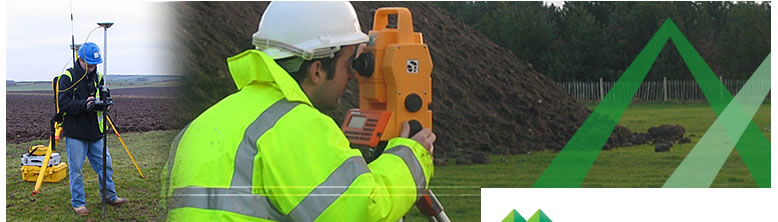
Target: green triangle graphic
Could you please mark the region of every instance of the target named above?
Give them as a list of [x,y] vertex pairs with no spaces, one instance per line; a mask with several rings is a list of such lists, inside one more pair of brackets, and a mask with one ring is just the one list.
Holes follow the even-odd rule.
[[[603,146],[621,118],[630,102],[632,97],[638,89],[666,42],[672,41],[689,69],[716,115],[719,116],[733,99],[729,91],[721,82],[683,34],[671,20],[667,19],[607,94],[603,100],[593,111],[532,187],[565,187],[572,188],[579,187],[601,151]],[[762,188],[771,188],[770,147],[770,141],[753,122],[749,121],[744,133],[735,146],[739,154],[758,186]],[[691,187],[709,187],[709,182],[701,183]],[[715,174],[721,167],[705,169]],[[619,95],[613,92],[625,92],[629,96]]]
[[502,221],[503,222],[526,222],[526,221],[515,209],[509,213]]
[[544,213],[542,210],[538,209],[534,215],[527,221],[530,222],[552,222],[550,218],[544,214]]

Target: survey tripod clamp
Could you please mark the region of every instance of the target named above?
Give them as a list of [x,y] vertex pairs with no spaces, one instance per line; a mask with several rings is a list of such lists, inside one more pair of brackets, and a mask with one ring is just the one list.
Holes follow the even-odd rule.
[[[432,99],[431,74],[433,66],[428,47],[423,41],[422,34],[413,31],[413,25],[410,11],[406,8],[389,7],[375,10],[373,28],[369,32],[369,39],[365,52],[353,61],[352,66],[359,74],[359,108],[349,110],[342,126],[345,135],[353,145],[369,147],[368,161],[372,161],[382,153],[388,140],[399,136],[403,122],[407,121],[411,128],[410,136],[414,135],[424,128],[432,128],[432,112],[428,109]],[[450,221],[437,198],[430,190],[426,190],[416,204],[417,208],[432,221],[446,222]],[[395,16],[397,24],[390,24],[390,15]]]

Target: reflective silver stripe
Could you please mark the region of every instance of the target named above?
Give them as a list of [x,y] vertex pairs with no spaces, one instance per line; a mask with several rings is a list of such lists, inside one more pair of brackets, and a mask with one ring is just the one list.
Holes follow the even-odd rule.
[[353,156],[344,161],[336,170],[329,175],[327,179],[308,194],[289,214],[294,221],[313,221],[339,197],[345,192],[358,176],[370,172],[364,159],[360,156]]
[[355,156],[347,159],[320,184],[309,193],[287,216],[277,211],[265,196],[243,192],[243,190],[232,188],[212,188],[192,187],[178,188],[174,190],[173,199],[169,202],[171,209],[187,207],[228,211],[249,216],[281,221],[313,221],[339,197],[346,191],[358,176],[370,172],[362,156]]
[[[164,186],[167,188],[169,188],[171,184],[171,175],[177,149],[180,141],[182,137],[187,130],[189,126],[191,123],[185,126],[174,139],[172,143],[171,148],[168,159],[168,166],[166,181],[167,182]],[[168,195],[168,191],[166,188],[164,195]]]
[[403,145],[399,145],[385,151],[384,153],[394,154],[402,158],[408,167],[412,175],[417,187],[417,198],[421,196],[424,192],[426,184],[426,180],[425,175],[419,161],[409,147]]
[[187,187],[174,189],[173,197],[168,204],[174,209],[176,208],[189,207],[203,209],[221,210],[259,218],[281,221],[288,221],[287,217],[276,210],[265,196],[248,193],[233,189],[219,188]]
[[173,191],[173,197],[169,203],[170,209],[185,207],[228,211],[249,216],[281,221],[288,221],[288,217],[276,210],[266,196],[251,194],[254,163],[254,159],[258,152],[257,141],[264,133],[275,125],[279,119],[300,103],[296,102],[290,102],[285,99],[281,99],[262,112],[249,126],[246,130],[236,153],[234,170],[231,182],[230,188],[214,188],[192,187],[178,188]]
[[254,159],[258,152],[256,144],[258,139],[268,130],[274,126],[279,119],[300,103],[296,102],[290,102],[285,99],[281,99],[273,104],[257,117],[257,118],[245,131],[244,136],[239,146],[236,154],[234,170],[230,187],[233,189],[237,189],[247,193],[251,193],[254,163]]

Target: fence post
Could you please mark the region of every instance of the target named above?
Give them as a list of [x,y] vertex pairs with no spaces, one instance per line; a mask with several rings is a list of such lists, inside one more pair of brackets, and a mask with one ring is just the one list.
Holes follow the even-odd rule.
[[[726,91],[729,91],[726,86],[726,85],[723,80],[723,76],[721,75],[720,74],[719,78],[722,84],[724,84],[725,87],[724,88],[728,90]],[[719,94],[720,94],[719,96],[720,98],[723,97],[723,93],[724,93],[723,91],[719,90]]]
[[578,90],[578,82],[573,82],[573,85],[575,85],[575,100],[577,101],[581,101],[581,96],[580,98],[581,93]]
[[663,77],[663,99],[666,103],[667,99],[668,101],[667,96],[667,82],[666,77],[667,76]]
[[602,77],[600,77],[599,82],[600,97],[600,101],[602,101],[604,97],[603,81]]

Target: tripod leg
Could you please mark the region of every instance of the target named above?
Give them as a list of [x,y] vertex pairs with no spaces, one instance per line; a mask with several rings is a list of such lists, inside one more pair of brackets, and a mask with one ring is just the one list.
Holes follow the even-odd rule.
[[34,195],[38,194],[47,168],[51,155],[52,151],[53,138],[50,138],[49,145],[48,149],[46,153],[41,167],[39,173],[34,189],[32,193]]
[[111,120],[110,116],[107,116],[107,118],[108,122],[117,136],[122,145],[127,153],[131,159],[134,165],[142,178],[146,178],[145,177],[138,166],[134,158],[131,154],[117,130]]

